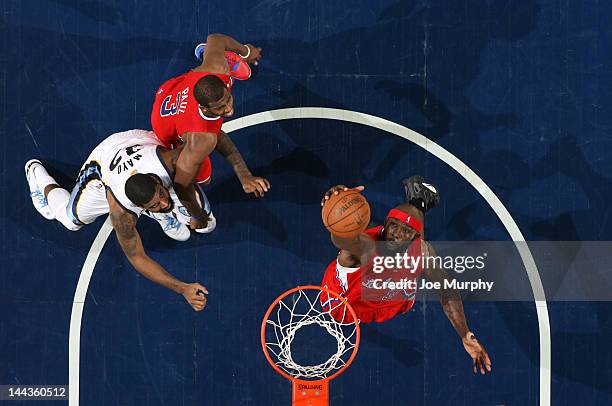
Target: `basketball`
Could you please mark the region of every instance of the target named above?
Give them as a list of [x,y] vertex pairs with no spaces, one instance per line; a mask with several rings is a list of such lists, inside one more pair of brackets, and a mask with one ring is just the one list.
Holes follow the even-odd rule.
[[331,233],[340,238],[354,238],[362,232],[368,227],[370,220],[370,208],[368,202],[359,191],[353,190],[341,191],[336,195],[331,195],[322,208],[322,219],[325,226]]

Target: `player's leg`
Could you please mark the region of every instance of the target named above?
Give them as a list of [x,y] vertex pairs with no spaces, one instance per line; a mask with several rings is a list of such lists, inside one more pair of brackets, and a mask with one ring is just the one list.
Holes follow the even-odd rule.
[[[225,54],[226,60],[232,77],[238,80],[246,80],[250,78],[251,74],[251,69],[248,63],[247,63],[235,53],[228,50]],[[206,44],[205,43],[201,43],[196,46],[194,52],[196,57],[201,63],[204,52]]]
[[70,230],[78,230],[84,225],[92,223],[99,217],[108,213],[109,209],[105,186],[101,180],[101,170],[99,165],[96,161],[91,161],[83,166],[77,178],[77,181],[70,194],[65,189],[57,188],[53,188],[48,191],[48,198],[50,206],[54,208],[56,215],[56,219]]
[[77,231],[83,226],[83,222],[78,224],[72,221],[70,217],[67,215],[67,211],[70,204],[70,199],[71,195],[67,190],[55,185],[48,185],[45,189],[45,194],[54,213],[55,219],[65,226],[68,230]]
[[30,189],[33,202],[36,209],[46,218],[51,220],[56,219],[68,229],[72,231],[77,231],[82,226],[71,222],[65,214],[70,198],[70,193],[65,189],[61,188],[56,180],[50,176],[40,161],[36,160],[30,160],[26,165],[26,176]]
[[[108,213],[108,205],[106,201],[104,185],[99,179],[99,167],[91,164],[84,166],[80,173],[72,193],[61,187],[55,179],[50,176],[40,161],[30,160],[26,166],[26,175],[31,188],[40,191],[41,196],[35,199],[39,202],[46,201],[47,219],[55,219],[72,231],[77,231],[84,225],[93,222],[98,216]],[[33,198],[37,211],[39,208]]]
[[196,232],[203,233],[211,233],[216,227],[216,219],[213,214],[211,206],[205,192],[205,187],[211,183],[212,179],[212,165],[210,157],[206,157],[201,166],[198,174],[196,177],[195,187],[197,195],[198,201],[203,210],[209,215],[209,221],[207,227],[195,230]]
[[25,171],[26,177],[29,187],[31,199],[36,210],[45,218],[51,220],[55,219],[55,215],[53,211],[49,206],[48,201],[44,192],[45,185],[57,184],[53,178],[49,176],[39,160],[31,159],[25,165]]

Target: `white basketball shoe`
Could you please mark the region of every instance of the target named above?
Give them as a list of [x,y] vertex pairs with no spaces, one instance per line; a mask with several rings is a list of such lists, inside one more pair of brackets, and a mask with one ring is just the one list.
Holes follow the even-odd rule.
[[190,237],[190,231],[188,227],[184,224],[179,221],[172,213],[156,213],[145,211],[144,214],[156,220],[160,225],[165,234],[169,237],[175,240],[180,241],[187,241]]
[[32,159],[25,163],[25,172],[30,192],[30,196],[35,209],[45,218],[49,220],[55,220],[55,213],[52,211],[44,194],[44,190],[40,186],[36,178],[36,173],[35,169],[40,168],[46,173],[45,169],[40,161],[36,159]]

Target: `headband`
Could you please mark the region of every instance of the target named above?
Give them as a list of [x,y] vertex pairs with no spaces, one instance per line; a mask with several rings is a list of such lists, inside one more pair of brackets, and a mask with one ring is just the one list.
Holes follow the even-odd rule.
[[388,214],[386,218],[393,218],[398,220],[405,224],[414,229],[421,234],[423,233],[423,224],[418,220],[412,216],[408,215],[408,214],[397,209],[391,209]]

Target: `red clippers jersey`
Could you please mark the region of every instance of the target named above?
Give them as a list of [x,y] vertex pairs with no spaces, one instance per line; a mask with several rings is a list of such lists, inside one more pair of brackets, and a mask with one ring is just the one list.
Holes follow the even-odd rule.
[[151,121],[153,130],[162,143],[168,148],[176,147],[182,143],[181,136],[188,132],[205,132],[219,134],[223,121],[223,117],[210,118],[201,113],[198,103],[194,96],[193,89],[200,78],[211,74],[220,78],[227,86],[231,92],[232,80],[229,75],[217,74],[206,72],[189,71],[182,75],[168,80],[157,91],[151,115]]
[[[328,265],[323,278],[322,285],[346,298],[355,311],[358,317],[362,323],[381,322],[392,318],[411,309],[416,297],[416,286],[412,289],[373,289],[374,280],[378,280],[377,284],[380,286],[381,280],[390,281],[399,281],[403,278],[409,278],[415,281],[423,270],[420,263],[417,269],[411,271],[403,270],[387,270],[383,273],[378,274],[373,271],[373,257],[367,264],[358,268],[350,268],[339,265],[336,259]],[[420,238],[412,243],[408,250],[408,255],[421,257],[421,242]],[[374,241],[381,241],[383,226],[378,226],[365,231]],[[324,309],[334,308],[334,299],[322,303]],[[332,311],[332,316],[337,319],[341,319],[343,315]],[[345,318],[347,322],[351,321],[350,316]]]

